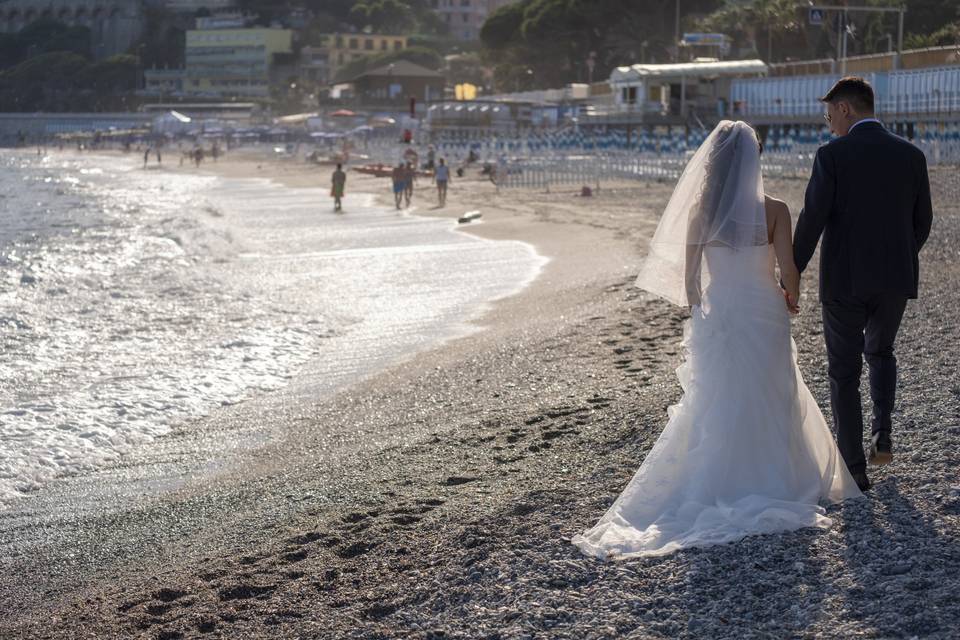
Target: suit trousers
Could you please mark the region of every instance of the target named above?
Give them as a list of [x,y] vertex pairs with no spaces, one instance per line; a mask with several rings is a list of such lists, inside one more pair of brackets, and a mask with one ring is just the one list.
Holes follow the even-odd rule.
[[864,356],[869,366],[870,393],[873,405],[872,433],[891,432],[891,416],[894,406],[897,372],[894,344],[906,305],[907,295],[886,293],[862,298],[853,297],[822,301],[824,335],[827,349],[832,411],[840,452],[851,473],[863,472],[867,466],[863,446],[863,420],[860,391],[860,382]]

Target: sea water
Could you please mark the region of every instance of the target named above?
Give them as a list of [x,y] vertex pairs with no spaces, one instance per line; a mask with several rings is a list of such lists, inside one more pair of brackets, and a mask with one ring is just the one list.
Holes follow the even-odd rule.
[[455,221],[419,217],[376,206],[371,195],[348,194],[342,214],[333,213],[327,189],[292,189],[261,179],[233,179],[138,168],[135,156],[43,155],[0,150],[0,509],[56,478],[102,468],[180,426],[201,425],[198,419],[222,406],[242,402],[285,386],[309,360],[320,392],[329,392],[442,339],[463,334],[489,301],[514,293],[535,277],[545,260],[524,242],[486,240],[456,231]]

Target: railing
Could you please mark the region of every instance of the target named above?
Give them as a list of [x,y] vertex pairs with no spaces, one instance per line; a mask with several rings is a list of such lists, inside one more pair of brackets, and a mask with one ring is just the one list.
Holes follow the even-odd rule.
[[[486,166],[499,188],[528,188],[548,190],[556,186],[584,186],[597,187],[612,180],[671,181],[678,178],[690,156],[706,137],[707,131],[673,127],[660,136],[646,132],[627,137],[622,131],[592,134],[570,129],[509,137],[500,135],[478,135],[474,137],[440,136],[433,140],[435,159],[444,158],[453,170],[474,161],[474,166]],[[805,178],[809,175],[818,146],[830,140],[830,134],[822,126],[780,127],[768,128],[762,157],[763,175],[770,177]],[[919,122],[912,126],[913,143],[925,152],[930,165],[960,163],[960,125],[940,122]],[[400,143],[395,137],[369,139],[355,148],[357,152],[366,154],[371,162],[393,165],[406,158],[403,154],[412,148],[417,151],[420,166],[426,161],[426,145],[408,145]]]

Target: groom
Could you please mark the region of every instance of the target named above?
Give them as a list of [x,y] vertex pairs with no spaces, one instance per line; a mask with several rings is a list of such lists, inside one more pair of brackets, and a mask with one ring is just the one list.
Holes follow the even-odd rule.
[[897,373],[893,347],[907,299],[917,298],[919,266],[918,253],[931,232],[932,210],[925,155],[910,143],[887,131],[874,116],[874,92],[863,78],[846,77],[838,81],[821,100],[826,106],[825,118],[836,138],[818,150],[794,237],[794,257],[801,274],[810,260],[822,233],[820,291],[830,384],[832,410],[840,452],[861,491],[870,489],[863,446],[863,420],[859,388],[864,355],[869,366],[870,392],[873,404],[872,438],[868,453],[871,464],[886,464],[892,460],[891,416],[894,406]]

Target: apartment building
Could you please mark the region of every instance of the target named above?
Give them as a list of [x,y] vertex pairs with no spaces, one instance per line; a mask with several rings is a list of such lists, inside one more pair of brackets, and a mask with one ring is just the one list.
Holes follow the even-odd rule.
[[301,52],[300,72],[301,77],[321,87],[333,83],[341,69],[352,61],[369,56],[407,49],[408,38],[404,36],[357,33],[336,34],[324,34],[317,43],[303,48]]
[[184,93],[213,96],[250,96],[265,97],[269,95],[270,73],[275,54],[288,54],[292,52],[293,31],[287,29],[265,28],[246,28],[242,29],[225,29],[191,30],[186,33]]
[[501,7],[517,1],[518,0],[430,0],[433,9],[449,27],[451,35],[459,40],[468,41],[478,40],[481,28],[489,15]]

